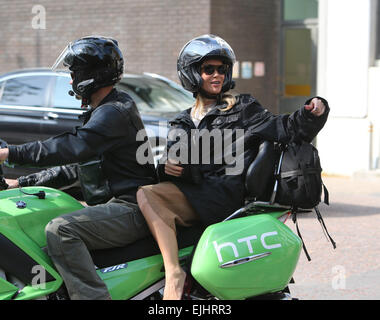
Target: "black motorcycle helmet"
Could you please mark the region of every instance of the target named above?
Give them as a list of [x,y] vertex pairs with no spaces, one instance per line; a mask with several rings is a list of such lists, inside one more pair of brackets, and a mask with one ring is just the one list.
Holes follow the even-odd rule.
[[235,83],[232,79],[232,69],[236,60],[234,52],[227,42],[219,37],[211,34],[207,34],[195,38],[190,41],[182,48],[177,61],[177,72],[182,85],[187,90],[193,92],[195,97],[199,92],[203,95],[207,96],[207,93],[202,92],[202,79],[200,73],[200,66],[205,59],[214,58],[220,59],[230,67],[225,77],[221,92],[221,94],[233,88]]
[[100,88],[115,84],[121,79],[123,73],[124,61],[123,56],[119,48],[116,40],[109,38],[97,36],[89,36],[76,40],[68,45],[61,54],[51,69],[55,70],[62,62],[64,67],[68,67],[72,74],[73,81],[72,86],[74,93],[82,98],[82,105],[88,105],[92,94]]

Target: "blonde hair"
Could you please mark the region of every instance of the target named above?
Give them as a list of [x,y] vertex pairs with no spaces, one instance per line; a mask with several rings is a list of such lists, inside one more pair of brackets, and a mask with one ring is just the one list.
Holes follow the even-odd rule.
[[[219,109],[219,110],[224,112],[230,110],[236,103],[236,99],[232,94],[224,93],[222,96],[221,100],[222,102],[227,104],[228,105],[224,108]],[[200,108],[202,109],[204,106],[204,98],[199,94],[198,93],[194,106],[194,112],[195,112]]]

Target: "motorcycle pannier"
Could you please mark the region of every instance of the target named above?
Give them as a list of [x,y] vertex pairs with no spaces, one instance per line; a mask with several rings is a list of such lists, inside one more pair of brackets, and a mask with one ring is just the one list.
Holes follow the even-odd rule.
[[202,235],[198,243],[192,260],[191,271],[192,276],[208,291],[219,299],[230,300],[237,300],[283,290],[289,282],[296,267],[302,246],[302,242],[285,224],[268,214],[259,214],[217,223],[209,226]]

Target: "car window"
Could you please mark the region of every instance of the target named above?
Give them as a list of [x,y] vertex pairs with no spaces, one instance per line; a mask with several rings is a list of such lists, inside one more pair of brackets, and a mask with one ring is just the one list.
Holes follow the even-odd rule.
[[194,102],[193,98],[183,90],[176,88],[161,80],[153,78],[143,77],[124,77],[118,85],[120,89],[124,89],[131,94],[132,92],[140,98],[146,104],[140,104],[140,106],[136,100],[136,103],[140,111],[147,112],[153,111],[154,112],[179,112],[192,106]]
[[72,96],[69,95],[68,92],[73,89],[70,83],[71,79],[70,77],[61,76],[57,76],[55,86],[53,100],[53,106],[58,108],[81,109],[81,101]]
[[118,88],[125,91],[129,94],[136,104],[137,108],[141,111],[150,109],[149,105],[143,100],[142,100],[140,96],[136,94],[133,90],[129,90],[129,88],[125,86],[119,86],[118,84]]
[[4,89],[5,81],[0,81],[0,101],[1,101]]
[[0,102],[1,104],[12,105],[33,106],[40,107],[45,105],[46,97],[47,86],[51,76],[45,75],[47,76],[42,75],[40,76],[26,76],[18,77],[6,80],[3,88]]

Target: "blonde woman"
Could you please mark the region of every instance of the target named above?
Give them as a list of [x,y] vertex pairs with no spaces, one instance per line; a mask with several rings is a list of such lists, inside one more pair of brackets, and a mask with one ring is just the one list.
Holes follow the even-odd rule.
[[285,142],[294,137],[308,141],[313,139],[326,122],[329,109],[326,100],[317,97],[309,100],[297,111],[290,115],[275,116],[262,107],[252,95],[239,95],[235,97],[227,93],[233,85],[232,76],[232,69],[235,59],[234,50],[222,39],[213,35],[203,35],[188,42],[180,52],[177,65],[179,77],[184,88],[192,92],[196,98],[195,106],[177,115],[170,123],[167,148],[164,158],[166,162],[158,166],[160,184],[140,187],[137,193],[138,203],[151,231],[157,242],[163,257],[166,279],[163,299],[181,299],[187,273],[180,267],[178,256],[178,245],[176,237],[176,225],[189,226],[200,222],[205,226],[221,221],[243,205],[245,196],[244,181],[245,172],[249,164],[255,157],[260,141],[265,140]]

